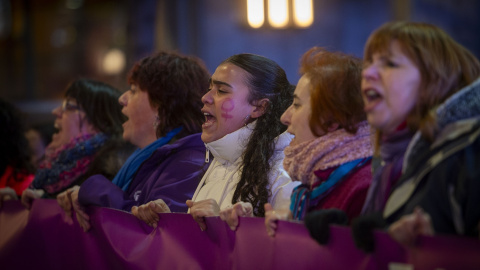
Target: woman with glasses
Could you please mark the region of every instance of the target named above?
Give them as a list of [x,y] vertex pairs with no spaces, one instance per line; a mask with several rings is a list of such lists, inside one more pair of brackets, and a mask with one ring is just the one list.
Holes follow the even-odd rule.
[[116,89],[104,83],[92,80],[80,79],[71,83],[68,87],[62,105],[54,109],[52,113],[55,117],[54,125],[57,132],[53,134],[52,141],[45,151],[45,158],[38,169],[30,188],[23,192],[22,201],[26,207],[30,208],[32,199],[42,197],[52,197],[70,187],[81,183],[90,176],[100,173],[111,179],[113,178],[132,149],[132,147],[126,147],[121,137],[123,122],[126,118],[121,112],[121,107],[118,103],[120,92]]

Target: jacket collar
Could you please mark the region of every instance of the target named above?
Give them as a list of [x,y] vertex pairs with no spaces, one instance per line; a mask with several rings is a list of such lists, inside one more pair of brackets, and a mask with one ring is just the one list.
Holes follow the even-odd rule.
[[[217,161],[223,164],[227,162],[234,163],[241,157],[250,138],[250,136],[254,129],[256,124],[256,120],[246,126],[221,138],[220,139],[210,143],[206,143],[207,152],[210,151]],[[283,152],[284,148],[288,146],[293,138],[293,135],[287,132],[284,132],[277,137],[275,143],[275,154],[273,158],[276,158],[280,152],[280,157],[283,158]]]
[[436,113],[437,122],[440,130],[449,124],[457,121],[466,119],[476,117],[480,115],[480,77],[476,81],[460,90],[449,98],[441,105],[437,108]]
[[249,139],[252,132],[255,127],[256,121],[255,121],[217,140],[206,144],[205,145],[208,151],[214,156],[216,160],[223,164],[227,162],[234,163],[242,154],[244,149],[247,144]]
[[[407,148],[404,160],[403,172],[405,172],[413,160],[421,150],[427,147],[431,149],[440,145],[447,141],[456,139],[457,137],[470,130],[472,125],[469,121],[463,121],[465,120],[475,118],[480,116],[480,78],[469,85],[463,88],[449,98],[434,110],[439,131],[439,134],[436,135],[435,141],[431,144],[422,139],[421,134],[418,130]],[[463,128],[455,127],[456,131],[457,132],[451,133],[447,131],[452,131],[453,127],[458,125],[463,125]]]

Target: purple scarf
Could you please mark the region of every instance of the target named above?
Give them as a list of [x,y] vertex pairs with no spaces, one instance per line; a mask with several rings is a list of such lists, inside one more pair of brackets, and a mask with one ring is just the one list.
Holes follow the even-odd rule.
[[400,178],[402,170],[404,155],[407,149],[409,143],[413,136],[413,134],[407,127],[397,132],[393,135],[382,139],[380,150],[380,157],[376,157],[381,162],[376,169],[374,169],[372,182],[368,191],[366,199],[362,211],[362,215],[376,213],[374,212],[383,211],[386,201],[391,192],[391,188],[396,182]]

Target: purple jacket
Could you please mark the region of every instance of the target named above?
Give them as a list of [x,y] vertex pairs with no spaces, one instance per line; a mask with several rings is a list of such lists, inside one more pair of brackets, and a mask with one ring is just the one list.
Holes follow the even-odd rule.
[[123,191],[109,180],[102,175],[95,175],[86,180],[81,186],[79,193],[79,201],[83,206],[91,205],[114,208],[124,210],[130,212],[133,206],[138,206],[157,199],[163,199],[172,212],[187,212],[186,200],[191,199],[198,184],[208,166],[205,162],[205,146],[200,137],[200,132],[183,138],[171,144],[168,144],[158,148],[150,157],[141,164],[136,173],[127,192]]

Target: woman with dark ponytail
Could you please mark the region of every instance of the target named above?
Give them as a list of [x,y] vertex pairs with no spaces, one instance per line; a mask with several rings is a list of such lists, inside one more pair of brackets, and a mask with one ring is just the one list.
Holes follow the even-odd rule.
[[209,91],[202,99],[204,105],[203,110],[206,120],[203,126],[202,139],[207,145],[207,160],[210,152],[215,158],[198,187],[191,201],[187,201],[191,214],[204,230],[206,228],[202,217],[219,215],[221,210],[224,215],[261,216],[265,215],[263,207],[264,203],[271,203],[276,207],[282,207],[289,204],[289,198],[293,185],[282,165],[284,148],[289,144],[292,136],[284,132],[287,128],[278,120],[291,102],[294,88],[287,80],[284,70],[273,61],[261,56],[250,54],[238,54],[227,59],[220,64],[211,79]]
[[[270,106],[261,117],[257,118],[257,122],[245,149],[241,166],[241,177],[233,196],[232,203],[233,204],[242,198],[256,206],[261,206],[268,202],[269,196],[268,186],[269,174],[272,168],[270,162],[270,160],[275,153],[275,138],[287,129],[278,119],[289,105],[288,103],[292,98],[294,87],[290,85],[284,76],[276,76],[276,73],[282,73],[279,66],[275,65],[272,61],[266,61],[266,67],[258,66],[254,63],[255,55],[248,59],[238,55],[230,58],[226,61],[242,68],[250,74],[257,74],[251,77],[251,87],[249,101],[252,102],[264,98],[269,98],[268,106]],[[258,216],[264,216],[264,211],[263,207],[253,207],[254,214]],[[264,89],[268,89],[274,86],[273,90],[278,92],[272,94],[263,92]],[[259,179],[259,181],[249,181],[249,179]],[[272,72],[269,70],[275,70],[278,72]]]

